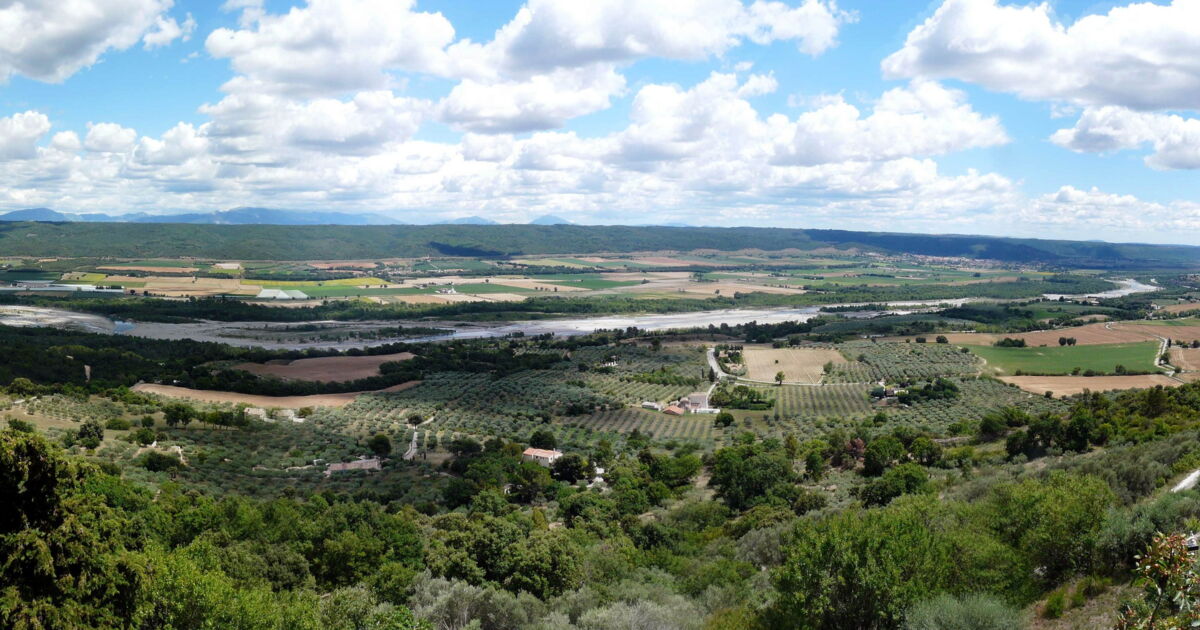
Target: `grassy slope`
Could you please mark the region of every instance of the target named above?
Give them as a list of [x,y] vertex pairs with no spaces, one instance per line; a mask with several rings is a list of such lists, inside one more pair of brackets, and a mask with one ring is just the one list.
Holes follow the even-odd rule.
[[1084,371],[1091,369],[1100,372],[1112,373],[1117,364],[1123,365],[1130,370],[1145,371],[1153,370],[1159,345],[1157,342],[1093,345],[1086,346],[1013,348],[989,346],[969,346],[972,351],[987,361],[989,367],[997,369],[1009,376],[1020,370],[1027,373],[1048,374],[1069,374],[1076,366]]

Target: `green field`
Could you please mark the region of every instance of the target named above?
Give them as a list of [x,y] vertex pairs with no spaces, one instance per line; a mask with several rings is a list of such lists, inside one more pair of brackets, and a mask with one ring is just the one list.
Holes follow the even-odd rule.
[[1200,326],[1200,319],[1196,318],[1183,318],[1179,319],[1157,320],[1148,320],[1136,322],[1140,324],[1173,327],[1189,327]]
[[986,346],[968,346],[970,350],[987,361],[988,366],[1006,375],[1014,375],[1019,371],[1026,374],[1055,375],[1071,374],[1076,367],[1083,371],[1092,370],[1099,373],[1114,373],[1117,365],[1122,365],[1130,371],[1151,371],[1155,369],[1155,362],[1159,346],[1158,342],[1094,345],[1065,347],[1041,347],[1017,348]]

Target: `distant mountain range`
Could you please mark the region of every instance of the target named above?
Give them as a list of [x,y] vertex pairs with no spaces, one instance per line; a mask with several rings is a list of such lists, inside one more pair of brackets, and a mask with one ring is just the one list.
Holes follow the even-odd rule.
[[554,215],[546,214],[530,221],[530,225],[573,225],[570,221]]
[[[156,223],[246,225],[408,225],[408,223],[376,214],[358,214],[331,212],[287,210],[256,207],[239,207],[228,210],[203,213],[171,214],[158,214],[138,213],[114,215],[99,213],[74,214],[61,212],[48,208],[40,207],[11,211],[0,215],[0,221]],[[498,225],[496,221],[474,215],[436,222],[435,224],[462,225]],[[536,225],[571,225],[569,221],[553,215],[544,215],[530,222]]]

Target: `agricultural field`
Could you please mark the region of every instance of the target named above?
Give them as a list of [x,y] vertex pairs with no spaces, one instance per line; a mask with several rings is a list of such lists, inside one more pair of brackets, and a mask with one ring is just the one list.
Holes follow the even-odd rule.
[[1171,364],[1184,371],[1191,372],[1200,372],[1200,348],[1185,348],[1174,346],[1169,350]]
[[379,365],[395,361],[405,361],[414,358],[413,353],[403,352],[383,355],[338,356],[298,359],[290,362],[252,363],[242,363],[234,365],[234,369],[246,371],[256,375],[295,380],[323,382],[352,381],[379,375]]
[[1117,374],[1119,365],[1130,371],[1152,371],[1156,369],[1156,362],[1160,345],[1157,341],[1137,343],[1071,346],[1024,347],[969,346],[971,352],[981,357],[987,364],[988,369],[1000,375],[1018,376],[1024,374],[1065,375],[1090,371],[1102,374]]
[[[220,403],[243,404],[257,407],[298,409],[305,407],[343,407],[353,402],[359,395],[368,392],[356,392],[294,396],[267,396],[224,391],[192,389],[174,386],[153,384],[140,384],[131,389],[138,392],[173,398],[209,403]],[[380,391],[396,392],[415,387],[420,382],[407,382]]]
[[844,356],[833,348],[774,348],[767,346],[755,346],[747,345],[742,352],[746,370],[745,378],[757,381],[774,381],[778,372],[784,372],[784,382],[795,383],[813,384],[821,382],[826,364],[843,364],[847,362]]
[[1183,380],[1177,380],[1161,374],[1152,374],[1148,375],[1102,376],[1089,377],[1077,376],[1011,376],[1001,377],[1001,380],[1034,394],[1043,394],[1050,391],[1054,396],[1072,396],[1086,391],[1097,392],[1119,391],[1133,389],[1145,389],[1158,386],[1169,387],[1176,387],[1183,384]]
[[981,365],[977,357],[949,344],[852,341],[835,346],[848,361],[834,366],[832,372],[826,376],[826,383],[873,383],[881,380],[894,383],[912,380],[929,379],[938,376],[966,376],[978,373]]

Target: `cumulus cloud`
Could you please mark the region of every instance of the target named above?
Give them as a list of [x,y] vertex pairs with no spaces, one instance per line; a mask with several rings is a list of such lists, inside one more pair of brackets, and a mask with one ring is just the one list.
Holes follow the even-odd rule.
[[567,120],[608,108],[613,97],[624,89],[625,79],[610,66],[602,65],[595,67],[554,71],[515,81],[480,82],[473,79],[465,79],[455,86],[439,105],[440,119],[456,128],[478,132],[498,132],[507,133],[557,128],[563,126]]
[[177,22],[175,18],[166,17],[161,15],[156,18],[153,30],[145,34],[142,39],[144,46],[147,50],[165,46],[178,39],[189,41],[192,33],[195,29],[197,24],[191,13],[188,13],[183,23]]
[[1154,152],[1145,158],[1146,165],[1156,169],[1200,169],[1200,120],[1170,114],[1139,112],[1121,107],[1086,108],[1072,128],[1058,130],[1050,137],[1053,143],[1074,151],[1099,153],[1141,148],[1146,145],[1152,146]]
[[58,0],[24,0],[17,2],[0,2],[0,82],[16,74],[47,82],[60,82],[81,69],[96,63],[104,52],[111,49],[123,50],[142,40],[144,34],[163,20],[163,15],[172,5],[172,0],[76,0],[69,2]]
[[986,117],[973,110],[961,91],[948,89],[935,82],[918,80],[906,87],[890,89],[875,103],[871,114],[864,117],[858,109],[836,96],[818,108],[798,116],[778,149],[777,161],[788,163],[806,164],[851,160],[881,160],[912,156],[938,155],[971,148],[997,146],[1009,141],[1000,121],[994,116]]
[[1200,228],[1200,204],[1189,202],[1160,203],[1144,201],[1132,195],[1114,194],[1095,188],[1083,190],[1067,185],[1054,192],[1035,198],[1021,208],[1019,215],[1024,222],[1075,229],[1080,225],[1086,224],[1114,234],[1144,233],[1180,231],[1193,231]]
[[945,0],[930,18],[910,32],[903,47],[882,61],[884,75],[890,78],[923,77],[959,79],[1033,100],[1058,100],[1083,105],[1117,105],[1139,110],[1196,109],[1196,94],[1200,92],[1200,1],[1176,0],[1166,5],[1144,2],[1112,8],[1108,13],[1086,16],[1067,26],[1056,19],[1049,4],[1005,6],[994,0]]
[[122,153],[132,149],[137,138],[137,132],[133,129],[127,128],[115,123],[88,123],[88,131],[84,140],[84,147],[89,151],[104,153]]
[[33,158],[36,154],[37,142],[51,129],[49,118],[40,112],[32,111],[27,111],[0,118],[0,161]]
[[[205,43],[207,51],[215,57],[229,59],[234,69],[247,79],[239,85],[252,85],[262,90],[301,96],[341,94],[350,91],[388,88],[397,83],[391,71],[443,72],[446,62],[444,49],[454,38],[454,28],[442,14],[414,11],[415,0],[310,0],[305,6],[292,9],[285,14],[260,14],[242,29],[219,28],[210,34]],[[255,4],[236,3],[231,8],[257,8]]]
[[[697,60],[721,54],[747,40],[761,45],[780,40],[793,41],[805,54],[818,55],[834,45],[840,25],[854,17],[839,10],[834,2],[825,0],[805,0],[798,8],[779,2],[756,1],[746,6],[741,0],[694,0],[686,3],[669,0],[610,0],[591,2],[559,2],[555,0],[530,0],[485,48],[490,57],[499,59],[498,67],[507,72],[539,73],[565,67],[577,67],[600,63],[621,63],[648,57]],[[456,53],[466,55],[461,47]]]

